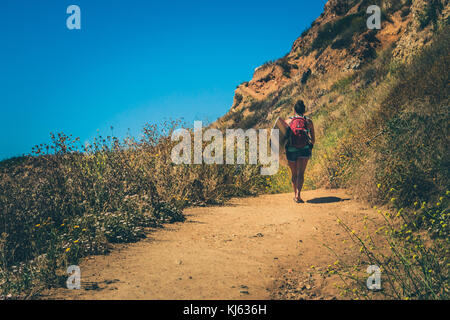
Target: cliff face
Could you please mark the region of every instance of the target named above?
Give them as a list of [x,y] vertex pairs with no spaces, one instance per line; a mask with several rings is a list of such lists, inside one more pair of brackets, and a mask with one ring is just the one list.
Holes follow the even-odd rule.
[[[432,39],[433,31],[441,21],[448,21],[449,6],[447,0],[330,0],[325,6],[323,12],[299,38],[294,41],[291,51],[285,56],[275,61],[268,62],[256,69],[252,79],[239,85],[235,91],[234,102],[229,112],[212,125],[216,127],[258,127],[267,125],[277,116],[282,115],[292,104],[294,98],[301,97],[308,103],[310,112],[317,109],[322,97],[327,94],[329,86],[322,84],[327,81],[330,85],[371,63],[380,53],[389,48],[393,59],[404,62],[408,60]],[[377,4],[382,10],[382,30],[368,30],[366,22],[370,15],[366,13],[368,6]],[[318,80],[321,80],[322,86],[317,86]]]

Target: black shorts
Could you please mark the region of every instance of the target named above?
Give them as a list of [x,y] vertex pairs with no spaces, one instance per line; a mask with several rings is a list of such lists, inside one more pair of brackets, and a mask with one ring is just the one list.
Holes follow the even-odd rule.
[[288,151],[287,147],[286,150],[286,156],[288,161],[294,162],[298,159],[310,159],[312,154],[312,150],[309,146],[308,148],[300,149],[295,150],[297,151]]

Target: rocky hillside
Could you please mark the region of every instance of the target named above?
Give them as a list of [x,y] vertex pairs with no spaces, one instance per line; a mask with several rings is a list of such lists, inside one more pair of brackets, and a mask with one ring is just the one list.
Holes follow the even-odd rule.
[[[314,112],[334,98],[329,96],[330,90],[338,81],[351,75],[369,65],[384,52],[389,49],[389,58],[398,62],[407,62],[433,39],[434,32],[441,25],[447,23],[449,12],[448,0],[328,0],[323,12],[299,38],[293,42],[291,51],[285,56],[275,61],[268,62],[256,69],[252,79],[239,85],[235,91],[234,102],[229,112],[212,125],[220,128],[239,127],[244,128],[269,126],[277,116],[283,116],[290,112],[290,107],[295,99],[299,97],[303,98],[309,107],[308,113]],[[382,10],[382,30],[368,30],[366,23],[369,16],[366,11],[369,6],[377,4]],[[365,79],[367,83],[374,79]]]

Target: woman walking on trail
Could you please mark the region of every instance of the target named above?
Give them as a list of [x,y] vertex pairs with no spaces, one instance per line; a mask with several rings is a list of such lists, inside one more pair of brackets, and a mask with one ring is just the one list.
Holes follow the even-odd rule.
[[301,192],[304,181],[304,174],[308,161],[311,157],[313,146],[315,142],[315,137],[313,124],[312,120],[304,116],[306,107],[302,100],[298,100],[294,106],[294,116],[285,121],[288,126],[289,136],[286,146],[286,155],[291,172],[292,178],[292,183],[294,191],[294,201],[298,203],[305,203],[301,198]]

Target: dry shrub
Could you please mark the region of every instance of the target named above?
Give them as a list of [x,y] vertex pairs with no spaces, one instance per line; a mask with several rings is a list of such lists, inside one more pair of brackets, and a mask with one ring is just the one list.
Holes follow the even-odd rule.
[[[415,203],[410,205],[415,209],[409,211],[405,209],[378,209],[379,214],[384,217],[386,223],[373,225],[373,221],[365,218],[365,234],[356,234],[349,225],[339,220],[339,222],[355,245],[360,247],[360,255],[356,261],[349,261],[344,257],[339,257],[339,263],[328,267],[327,274],[338,274],[344,283],[341,294],[346,298],[358,299],[447,300],[450,294],[448,253],[450,229],[449,205],[450,191],[448,191],[435,203]],[[367,283],[368,276],[366,272],[369,265],[374,265],[380,268],[381,276],[381,290],[368,290]]]
[[91,145],[81,146],[79,140],[63,134],[52,135],[52,144],[36,146],[30,156],[0,162],[0,247],[0,298],[25,298],[35,296],[40,288],[64,285],[66,277],[65,269],[68,265],[77,263],[81,257],[92,254],[101,254],[108,251],[110,243],[137,241],[145,236],[147,228],[160,226],[165,223],[185,220],[181,211],[186,206],[220,203],[232,196],[251,195],[263,190],[265,186],[257,165],[173,165],[170,154],[174,143],[170,138],[172,131],[181,126],[177,120],[159,126],[149,125],[144,126],[142,140],[128,138],[123,141],[111,136],[105,138],[98,136]]

